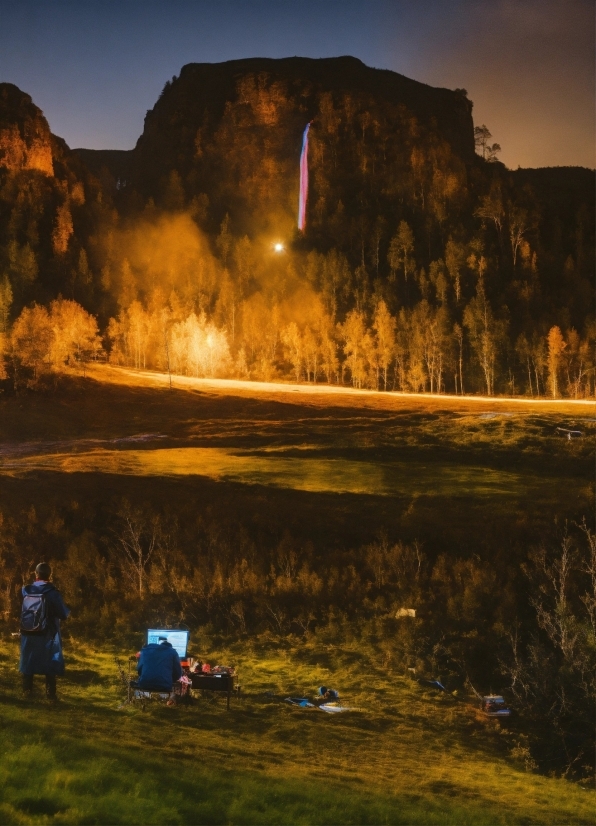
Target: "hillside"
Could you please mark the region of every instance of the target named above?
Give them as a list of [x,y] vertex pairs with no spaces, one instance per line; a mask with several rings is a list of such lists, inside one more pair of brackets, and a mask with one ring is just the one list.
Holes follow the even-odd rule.
[[0,335],[5,331],[12,316],[34,300],[44,304],[61,294],[97,307],[101,301],[98,291],[99,275],[92,262],[93,237],[105,223],[109,201],[100,183],[60,137],[53,135],[45,117],[29,96],[12,84],[0,83]]
[[[594,793],[563,781],[532,774],[531,759],[517,733],[479,720],[471,706],[393,673],[375,651],[318,643],[296,648],[269,640],[228,648],[203,637],[194,639],[194,648],[207,658],[235,662],[241,676],[244,698],[233,698],[229,713],[224,702],[202,697],[189,707],[117,708],[125,696],[118,683],[114,655],[123,661],[139,642],[131,636],[128,643],[95,649],[68,639],[70,666],[60,705],[32,718],[30,706],[15,696],[13,664],[17,645],[6,640],[0,660],[0,687],[3,697],[3,722],[0,743],[3,752],[1,818],[4,824],[86,823],[263,824],[472,824],[476,826],[500,824],[592,824]],[[362,710],[336,715],[290,707],[282,701],[288,694],[313,696],[320,683],[336,686],[344,703]]]
[[[0,332],[6,334],[24,306],[58,297],[73,300],[98,318],[103,346],[115,363],[163,369],[168,359],[177,372],[270,380],[281,377],[406,391],[585,396],[594,392],[594,171],[583,169],[509,170],[476,154],[471,102],[463,90],[436,89],[389,71],[373,69],[351,57],[320,59],[250,59],[218,64],[188,64],[164,88],[134,149],[126,151],[71,150],[54,135],[28,96],[5,83],[0,171]],[[300,154],[305,126],[309,123],[305,227],[297,229]]]

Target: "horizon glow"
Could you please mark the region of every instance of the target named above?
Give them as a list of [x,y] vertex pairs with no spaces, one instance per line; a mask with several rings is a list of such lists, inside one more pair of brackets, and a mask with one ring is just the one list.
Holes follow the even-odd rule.
[[310,126],[310,121],[304,129],[301,155],[300,160],[300,187],[298,217],[298,230],[304,231],[306,219],[306,210],[308,194],[308,134]]

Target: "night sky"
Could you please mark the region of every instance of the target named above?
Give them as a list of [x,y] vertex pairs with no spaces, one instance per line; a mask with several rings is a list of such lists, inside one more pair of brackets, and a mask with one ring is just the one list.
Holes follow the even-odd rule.
[[325,57],[351,54],[373,67],[390,69],[435,86],[466,88],[473,103],[475,124],[485,123],[503,148],[501,158],[509,167],[571,165],[594,166],[594,5],[592,0],[321,0],[242,0],[166,0],[99,0],[0,0],[0,81],[12,82],[31,95],[48,119],[52,130],[72,147],[131,149],[142,131],[145,111],[153,107],[165,83],[187,62],[216,62],[252,56],[280,57],[291,56]]

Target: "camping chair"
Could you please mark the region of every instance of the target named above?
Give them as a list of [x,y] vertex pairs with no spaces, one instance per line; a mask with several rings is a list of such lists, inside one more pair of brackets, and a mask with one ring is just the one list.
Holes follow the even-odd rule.
[[126,699],[119,707],[119,708],[132,703],[131,674],[130,663],[129,659],[129,665],[128,676],[126,673],[119,659],[115,656],[114,660],[118,671],[119,681],[121,685],[125,687],[126,691]]

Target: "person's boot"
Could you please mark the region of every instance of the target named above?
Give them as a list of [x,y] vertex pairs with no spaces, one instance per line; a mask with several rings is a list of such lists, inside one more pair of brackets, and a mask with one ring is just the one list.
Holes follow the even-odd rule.
[[31,700],[33,696],[33,675],[27,675],[23,674],[22,677],[22,695],[25,700]]

